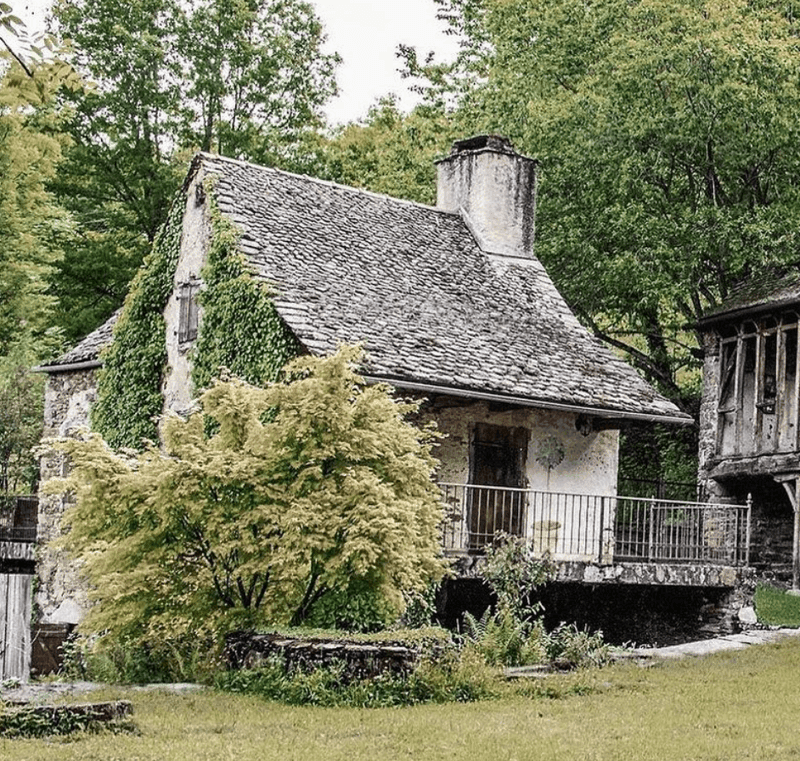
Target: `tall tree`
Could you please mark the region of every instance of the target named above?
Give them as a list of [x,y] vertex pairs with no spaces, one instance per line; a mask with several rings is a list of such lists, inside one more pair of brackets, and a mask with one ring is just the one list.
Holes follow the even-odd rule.
[[435,159],[447,154],[453,139],[459,136],[455,122],[439,104],[421,104],[408,115],[400,111],[394,99],[385,98],[372,107],[362,122],[348,124],[323,143],[323,154],[315,173],[334,181],[393,196],[430,204],[435,203],[436,187]]
[[193,151],[209,150],[295,169],[306,159],[306,132],[322,124],[321,105],[335,90],[333,73],[338,57],[321,52],[325,37],[310,5],[300,0],[204,0],[188,4],[170,0],[58,0],[54,8],[54,25],[73,46],[72,63],[97,86],[70,99],[75,114],[70,126],[73,146],[53,188],[78,219],[77,235],[61,267],[55,291],[64,307],[60,320],[73,340],[92,328],[121,303],[126,287],[159,229]]
[[603,339],[623,352],[679,404],[691,409],[698,349],[691,327],[704,308],[724,297],[733,282],[761,266],[797,261],[795,222],[800,211],[800,146],[796,116],[800,111],[800,41],[793,5],[759,0],[603,0],[438,0],[443,14],[464,40],[459,64],[449,80],[436,73],[459,98],[460,117],[476,130],[507,133],[519,148],[542,159],[542,180],[537,223],[537,253],[579,316]]
[[58,86],[74,87],[79,83],[70,67],[54,57],[45,58],[35,43],[42,42],[49,46],[50,40],[31,40],[22,24],[7,4],[0,3],[0,210],[0,492],[31,491],[36,480],[36,464],[30,450],[42,433],[43,378],[31,373],[31,367],[53,353],[61,345],[59,333],[51,328],[56,303],[47,291],[72,223],[69,216],[55,201],[47,186],[57,169],[66,137],[59,133],[60,116],[52,107],[52,94]]

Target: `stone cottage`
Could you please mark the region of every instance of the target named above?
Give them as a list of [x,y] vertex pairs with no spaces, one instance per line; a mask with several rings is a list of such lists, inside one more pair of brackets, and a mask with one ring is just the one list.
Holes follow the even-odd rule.
[[794,589],[800,590],[800,514],[797,509],[800,492],[800,425],[798,420],[800,392],[800,354],[798,350],[798,325],[800,321],[800,273],[795,269],[785,273],[768,271],[741,284],[722,305],[708,312],[700,323],[705,354],[699,466],[700,483],[710,498],[720,501],[741,501],[751,494],[753,500],[751,564],[757,569],[782,579],[792,579]]
[[[439,448],[439,479],[448,516],[442,531],[445,549],[469,574],[475,554],[500,530],[529,537],[538,551],[555,557],[565,578],[584,583],[619,582],[732,586],[731,566],[743,565],[742,530],[722,540],[704,528],[702,506],[682,507],[620,497],[616,494],[619,429],[632,421],[686,425],[690,420],[581,326],[534,255],[537,162],[516,153],[509,141],[492,135],[455,142],[451,154],[439,161],[437,206],[427,206],[209,154],[195,156],[165,235],[176,243],[174,257],[151,258],[145,269],[169,272],[154,333],[160,351],[152,375],[158,407],[180,412],[190,406],[206,356],[234,369],[244,350],[218,351],[221,344],[237,345],[236,332],[261,331],[266,320],[252,322],[253,302],[218,310],[219,300],[246,281],[268,300],[275,317],[265,341],[296,352],[329,353],[341,343],[363,343],[369,355],[363,373],[369,382],[387,382],[404,395],[425,399],[420,417],[435,420],[446,437]],[[154,317],[135,301],[144,280],[136,282],[113,332],[109,323],[48,367],[47,434],[65,433],[88,418],[97,367],[126,361],[118,348],[135,326]],[[38,604],[47,620],[79,615],[70,568],[44,552]],[[42,535],[54,535],[63,506],[50,497],[41,504]],[[221,220],[234,242],[225,267],[218,263]],[[134,406],[111,427],[112,433],[138,414]],[[253,362],[281,364],[270,352]],[[241,271],[230,270],[231,257],[241,264]],[[141,363],[128,365],[139,376]],[[97,353],[111,339],[111,349]]]

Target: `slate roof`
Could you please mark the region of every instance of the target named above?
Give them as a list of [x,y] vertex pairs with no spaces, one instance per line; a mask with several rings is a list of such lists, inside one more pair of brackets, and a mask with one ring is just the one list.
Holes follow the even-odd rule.
[[217,156],[199,154],[193,171],[218,175],[215,194],[220,210],[241,229],[241,248],[256,275],[274,286],[276,309],[304,345],[314,353],[330,353],[342,342],[363,342],[369,354],[368,375],[385,379],[627,413],[690,420],[579,324],[538,260],[494,256],[482,252],[459,214]]
[[101,350],[111,342],[113,328],[119,316],[121,310],[117,310],[105,323],[89,334],[77,345],[59,357],[53,362],[43,366],[38,369],[53,372],[78,364],[91,363],[99,365],[99,355]]
[[[216,174],[215,196],[220,209],[241,231],[240,247],[255,275],[272,286],[278,312],[302,343],[313,353],[330,353],[341,343],[362,342],[369,353],[367,375],[387,381],[471,395],[484,394],[548,406],[566,405],[623,417],[653,417],[686,423],[691,420],[581,326],[537,259],[505,257],[482,252],[460,214],[218,156],[199,154],[195,159],[186,184],[196,175]],[[93,359],[110,339],[113,318],[44,370],[58,371],[59,366]]]
[[739,316],[770,310],[800,303],[800,268],[794,267],[788,270],[780,271],[769,269],[749,278],[734,289],[728,299],[722,304],[706,312],[700,322],[701,326],[735,319]]

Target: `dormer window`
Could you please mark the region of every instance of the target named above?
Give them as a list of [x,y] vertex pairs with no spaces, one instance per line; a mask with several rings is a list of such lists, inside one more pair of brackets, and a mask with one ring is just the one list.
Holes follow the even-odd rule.
[[187,343],[193,341],[197,338],[198,326],[198,312],[197,295],[201,283],[197,280],[190,280],[179,285],[178,290],[179,311],[178,328],[178,343]]

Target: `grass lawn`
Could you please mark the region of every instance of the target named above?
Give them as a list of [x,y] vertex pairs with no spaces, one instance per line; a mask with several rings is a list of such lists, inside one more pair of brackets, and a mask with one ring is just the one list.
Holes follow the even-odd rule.
[[547,759],[666,761],[718,759],[784,759],[800,757],[800,641],[789,642],[645,669],[629,664],[554,680],[581,680],[592,692],[554,699],[515,696],[493,701],[394,709],[342,709],[292,708],[234,695],[212,692],[183,696],[115,689],[92,698],[124,697],[133,700],[139,734],[90,734],[50,740],[0,740],[0,757],[5,761],[95,759],[102,761],[304,760],[445,759]]
[[768,624],[795,628],[800,627],[800,597],[787,594],[785,590],[765,585],[758,585],[755,596],[755,604],[758,617],[761,622]]

